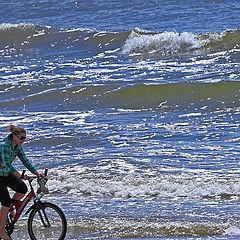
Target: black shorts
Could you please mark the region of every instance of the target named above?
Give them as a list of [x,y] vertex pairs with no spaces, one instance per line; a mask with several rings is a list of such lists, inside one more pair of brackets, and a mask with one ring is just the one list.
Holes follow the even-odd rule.
[[11,203],[11,199],[9,194],[8,187],[12,189],[14,191],[19,193],[26,194],[27,192],[27,187],[25,183],[19,178],[11,174],[8,174],[10,175],[6,177],[0,176],[0,201],[3,207],[10,207]]

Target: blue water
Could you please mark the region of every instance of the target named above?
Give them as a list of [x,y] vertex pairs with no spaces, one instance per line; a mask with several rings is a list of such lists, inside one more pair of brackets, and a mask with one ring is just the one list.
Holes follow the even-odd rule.
[[112,1],[107,3],[104,1],[59,1],[23,1],[19,2],[15,1],[1,2],[1,14],[0,21],[3,23],[19,23],[28,22],[36,24],[53,26],[59,28],[86,28],[95,29],[103,31],[128,31],[136,27],[142,28],[147,30],[156,31],[175,31],[180,32],[184,31],[193,32],[219,32],[229,29],[239,29],[239,12],[240,8],[238,0],[228,1],[210,1],[206,0],[196,1],[146,1],[142,0],[138,1]]
[[[67,239],[240,239],[239,210],[240,181],[239,172],[240,149],[239,145],[240,105],[240,85],[239,81],[240,59],[239,1],[111,1],[10,1],[0,3],[0,121],[1,137],[5,136],[7,126],[12,123],[27,128],[27,140],[24,145],[26,153],[39,169],[49,168],[49,194],[45,198],[61,206],[67,217],[69,227]],[[28,239],[24,217],[16,228],[14,239]],[[16,160],[15,165],[20,169],[25,168]]]

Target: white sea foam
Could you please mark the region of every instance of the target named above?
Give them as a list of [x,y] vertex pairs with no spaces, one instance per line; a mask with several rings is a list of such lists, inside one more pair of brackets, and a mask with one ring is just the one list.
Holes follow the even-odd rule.
[[217,197],[237,198],[240,194],[240,179],[234,177],[230,179],[216,176],[207,176],[203,174],[192,174],[170,175],[154,176],[137,174],[130,171],[129,175],[110,176],[106,177],[102,175],[93,174],[89,176],[84,177],[84,173],[90,169],[76,167],[73,169],[69,168],[64,170],[56,169],[52,175],[50,175],[49,186],[50,190],[54,192],[89,195],[95,196],[123,198],[144,198],[161,197],[166,198],[185,197],[190,198]]
[[232,226],[230,227],[225,230],[225,234],[223,235],[229,235],[240,236],[240,228],[235,226]]
[[207,42],[207,40],[200,40],[195,34],[186,32],[181,33],[171,32],[164,32],[156,34],[140,34],[133,31],[130,35],[128,39],[127,39],[123,48],[123,53],[129,54],[134,53],[148,53],[159,52],[172,53],[181,51],[185,52],[190,50],[199,49],[204,46]]
[[3,30],[13,28],[20,28],[31,27],[35,26],[33,24],[23,23],[15,24],[7,23],[4,23],[0,24],[0,30]]

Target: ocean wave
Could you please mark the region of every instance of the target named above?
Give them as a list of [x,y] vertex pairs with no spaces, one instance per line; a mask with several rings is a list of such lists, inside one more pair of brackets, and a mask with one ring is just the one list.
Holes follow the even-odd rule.
[[17,24],[13,24],[3,23],[5,24],[0,24],[0,37],[1,41],[0,42],[0,46],[5,47],[3,46],[8,47],[8,46],[13,44],[18,45],[22,45],[29,43],[30,39],[36,36],[41,36],[46,34],[50,32],[52,28],[49,26],[42,26],[31,24],[23,23]]
[[118,107],[137,109],[148,109],[150,108],[162,110],[187,109],[196,107],[205,110],[212,110],[218,108],[239,107],[240,103],[240,86],[239,82],[229,82],[205,83],[185,83],[173,84],[151,85],[140,84],[138,85],[134,85],[122,88],[112,93],[107,97],[108,101],[115,102]]
[[134,29],[129,36],[125,43],[123,47],[123,53],[130,54],[155,54],[166,55],[200,53],[210,53],[229,50],[235,48],[239,49],[240,35],[240,30],[230,30],[219,33],[203,33],[199,34],[188,32],[179,33],[175,32],[163,32],[159,33],[147,32],[140,29]]
[[212,111],[217,109],[232,108],[240,108],[240,85],[239,81],[225,81],[212,83],[178,83],[153,85],[142,84],[128,85],[123,87],[111,85],[87,86],[67,86],[60,88],[53,88],[33,86],[33,87],[24,85],[6,88],[3,84],[0,89],[1,93],[0,102],[0,107],[5,108],[16,108],[24,106],[27,109],[38,108],[40,102],[42,107],[60,110],[66,109],[70,110],[106,108],[129,109],[152,109],[164,111],[181,110],[188,110],[197,109],[205,111]]
[[199,34],[188,32],[179,33],[175,32],[162,32],[158,33],[145,31],[137,28],[129,32],[100,32],[95,29],[83,29],[79,28],[73,29],[59,29],[49,26],[43,26],[23,23],[17,24],[9,24],[0,24],[0,47],[5,54],[16,51],[25,50],[31,48],[61,47],[67,49],[74,47],[77,48],[94,48],[107,50],[119,47],[121,48],[123,54],[148,54],[146,55],[156,54],[162,56],[179,54],[206,53],[211,53],[235,49],[239,49],[240,35],[240,30],[227,30],[220,33],[203,33]]
[[200,198],[207,198],[211,199],[216,198],[226,199],[226,200],[235,198],[240,196],[240,179],[236,176],[228,177],[230,176],[223,177],[225,176],[218,177],[217,175],[200,173],[168,175],[164,174],[158,176],[144,175],[146,174],[129,173],[128,175],[108,176],[93,174],[84,178],[84,169],[80,169],[80,167],[75,167],[73,171],[69,168],[64,170],[58,169],[54,170],[49,180],[49,188],[52,193],[64,193],[81,195],[85,196],[108,197],[126,199],[131,198],[142,199],[165,198],[187,198],[191,199]]
[[107,46],[121,42],[121,46],[126,39],[128,35],[127,31],[123,33],[100,32],[94,29],[86,29],[82,28],[70,29],[59,29],[49,26],[42,26],[38,25],[21,23],[22,24],[0,24],[0,49],[2,49],[1,54],[9,54],[34,48],[45,48],[55,50],[59,48],[66,50],[71,48],[75,48],[79,49],[84,48],[95,48],[100,49],[104,46]]

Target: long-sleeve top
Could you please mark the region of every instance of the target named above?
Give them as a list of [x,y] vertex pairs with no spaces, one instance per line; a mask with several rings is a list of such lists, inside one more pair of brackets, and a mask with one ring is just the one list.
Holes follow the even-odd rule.
[[36,169],[29,159],[26,156],[23,149],[22,145],[18,145],[14,148],[13,149],[12,142],[12,134],[9,134],[3,141],[0,146],[0,176],[7,176],[11,173],[14,173],[16,170],[12,165],[13,160],[17,157],[15,156],[17,156],[28,170],[32,172],[36,171]]

